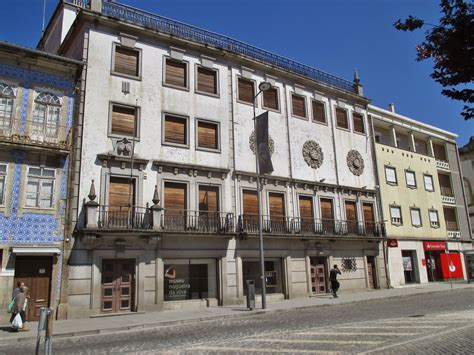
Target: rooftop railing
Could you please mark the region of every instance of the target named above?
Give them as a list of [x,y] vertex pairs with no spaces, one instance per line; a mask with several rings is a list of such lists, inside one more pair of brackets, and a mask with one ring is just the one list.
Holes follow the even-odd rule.
[[[114,2],[103,0],[102,7],[102,14],[106,16],[137,25],[201,44],[208,45],[256,60],[280,69],[292,72],[348,92],[357,93],[354,83],[298,62],[256,47],[241,41],[168,18],[126,5]],[[89,8],[90,0],[63,0],[66,2],[80,7]]]

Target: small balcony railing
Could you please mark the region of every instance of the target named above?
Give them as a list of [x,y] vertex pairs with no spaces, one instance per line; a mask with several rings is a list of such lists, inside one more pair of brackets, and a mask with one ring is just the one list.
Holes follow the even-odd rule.
[[437,167],[438,168],[446,170],[449,170],[450,168],[449,164],[448,162],[444,160],[440,160],[439,158],[434,158],[436,159],[436,163]]
[[459,229],[458,225],[456,221],[445,221],[446,225],[447,231],[459,231]]
[[440,191],[442,196],[450,197],[454,197],[453,191],[452,191],[451,187],[445,186],[440,186]]
[[198,233],[229,233],[234,231],[234,218],[232,213],[220,212],[198,211],[168,209],[164,209],[161,214],[161,220],[160,224],[163,231],[168,231]]
[[97,224],[99,229],[115,229],[138,230],[148,230],[153,228],[151,209],[145,207],[127,206],[98,206],[98,219]]

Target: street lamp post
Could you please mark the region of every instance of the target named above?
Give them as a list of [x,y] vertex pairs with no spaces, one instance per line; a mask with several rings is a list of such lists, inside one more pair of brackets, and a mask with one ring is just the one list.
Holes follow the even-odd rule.
[[261,280],[261,286],[262,292],[261,296],[262,300],[262,309],[266,309],[266,280],[265,276],[264,255],[263,241],[262,222],[261,193],[259,163],[259,159],[257,141],[257,133],[256,110],[256,99],[261,92],[269,90],[273,86],[267,82],[263,82],[259,84],[259,90],[253,98],[253,116],[254,124],[255,146],[256,167],[257,183],[257,193],[258,215],[259,242],[260,246]]

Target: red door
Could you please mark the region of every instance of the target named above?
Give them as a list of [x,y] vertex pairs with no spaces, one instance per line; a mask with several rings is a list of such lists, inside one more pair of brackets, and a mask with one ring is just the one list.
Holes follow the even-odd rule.
[[312,292],[317,294],[322,293],[327,293],[326,264],[326,258],[316,258],[311,260],[311,272]]
[[102,282],[101,305],[101,313],[110,313],[129,312],[133,310],[134,290],[134,277],[135,261],[127,259],[109,259],[103,260],[102,269]]

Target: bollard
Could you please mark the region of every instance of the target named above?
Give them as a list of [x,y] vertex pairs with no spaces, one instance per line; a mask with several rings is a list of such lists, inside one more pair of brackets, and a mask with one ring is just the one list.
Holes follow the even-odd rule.
[[247,308],[251,310],[253,310],[255,307],[255,281],[253,280],[246,280],[247,288],[247,293],[246,297],[247,303]]
[[39,349],[41,338],[41,334],[40,332],[46,329],[47,314],[47,310],[45,307],[41,307],[40,310],[40,317],[38,323],[38,328],[37,339],[36,344],[35,355],[39,355]]
[[53,319],[54,313],[53,309],[48,308],[47,313],[48,317],[47,319],[47,323],[45,335],[45,354],[47,355],[51,355],[52,353],[52,341],[53,323]]

